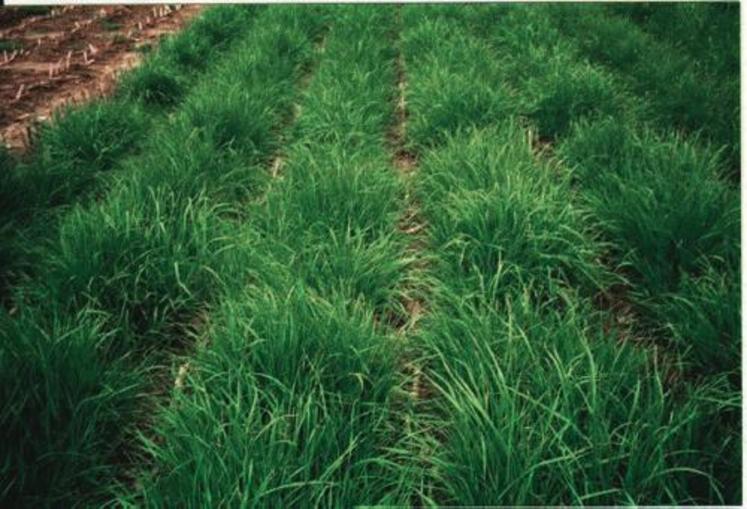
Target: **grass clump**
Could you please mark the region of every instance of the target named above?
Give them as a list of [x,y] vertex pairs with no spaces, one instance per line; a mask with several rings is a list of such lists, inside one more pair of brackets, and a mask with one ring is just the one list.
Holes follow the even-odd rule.
[[[153,190],[149,201],[130,201],[124,192],[102,205],[89,210],[77,209],[70,213],[60,227],[59,236],[52,246],[44,246],[42,280],[32,293],[37,300],[64,303],[70,312],[88,305],[105,312],[138,338],[158,337],[160,343],[168,325],[179,316],[183,317],[207,299],[212,288],[220,283],[217,274],[228,268],[220,264],[220,253],[230,247],[229,232],[203,200],[180,200],[173,193],[163,190]],[[123,351],[138,349],[142,345],[127,345]]]
[[408,121],[408,144],[414,151],[422,151],[441,144],[451,135],[470,126],[484,127],[501,120],[515,112],[519,106],[512,93],[501,84],[502,71],[492,60],[487,47],[472,38],[461,35],[462,30],[456,18],[443,17],[432,20],[415,17],[415,10],[409,15],[405,13],[405,19],[412,17],[413,28],[403,35],[403,46],[406,54],[418,55],[417,59],[407,58],[408,72],[407,103],[412,110],[422,112]]
[[77,315],[67,316],[54,309],[54,302],[49,309],[25,312],[19,317],[10,317],[0,309],[0,416],[5,438],[0,446],[0,497],[7,506],[58,504],[73,498],[99,499],[106,490],[106,480],[114,474],[116,462],[121,460],[122,450],[129,438],[121,430],[130,426],[121,419],[124,414],[136,420],[135,410],[141,389],[139,368],[124,362],[104,362],[111,345],[117,342],[117,332],[104,327],[100,316],[93,312],[84,310]]
[[69,109],[56,117],[52,124],[43,128],[39,136],[39,146],[35,160],[27,170],[29,182],[42,195],[46,195],[51,204],[71,203],[96,173],[109,171],[136,146],[144,139],[149,127],[149,119],[141,109],[126,102],[102,102],[91,104],[82,109]]
[[145,65],[137,68],[124,77],[120,85],[120,89],[125,97],[143,101],[147,106],[166,107],[173,106],[181,101],[187,89],[185,81],[173,66],[155,65]]
[[602,118],[611,117],[618,118],[626,116],[635,106],[625,95],[622,89],[613,79],[589,66],[569,64],[564,57],[549,61],[545,71],[536,79],[530,79],[527,85],[527,91],[534,99],[528,116],[536,122],[541,136],[549,138],[555,138],[565,135],[571,127],[572,122],[585,118]]
[[187,106],[187,121],[218,150],[232,149],[242,152],[249,160],[272,153],[273,147],[273,127],[277,122],[274,109],[265,101],[255,100],[250,96],[250,92],[236,85],[226,89],[225,93],[220,96],[210,95],[200,95]]
[[324,237],[331,228],[337,234],[344,234],[349,231],[369,239],[392,231],[397,219],[397,210],[402,197],[396,179],[392,176],[388,161],[379,154],[375,157],[362,152],[351,152],[340,145],[307,147],[300,146],[290,154],[290,159],[284,171],[287,178],[283,185],[272,189],[266,201],[267,210],[262,217],[267,222],[265,227],[275,235],[291,241],[293,237],[305,235]]
[[604,278],[594,258],[601,252],[586,224],[585,215],[565,198],[570,191],[566,183],[552,175],[550,168],[537,164],[521,129],[515,124],[507,124],[499,128],[473,132],[451,138],[443,149],[430,153],[422,162],[421,198],[429,225],[429,236],[434,250],[439,253],[444,266],[440,271],[470,288],[479,288],[491,281],[500,281],[500,287],[532,282],[545,290],[552,280],[561,280],[592,293]]
[[732,487],[718,483],[722,453],[733,459],[730,449],[733,437],[711,429],[724,408],[735,404],[733,399],[709,401],[713,388],[701,388],[680,396],[667,390],[656,367],[648,363],[645,353],[629,344],[617,344],[604,334],[589,309],[580,308],[573,297],[563,299],[564,311],[554,310],[555,305],[536,306],[526,297],[532,293],[508,294],[498,309],[481,305],[464,305],[459,295],[444,289],[447,306],[430,315],[423,327],[424,362],[428,365],[430,384],[438,397],[434,399],[435,429],[441,430],[431,447],[434,456],[428,460],[432,490],[427,494],[441,503],[527,505],[542,503],[561,504],[642,504],[665,501],[672,504],[697,503],[707,500],[735,500]]
[[[725,147],[730,166],[739,166],[739,80],[738,73],[722,71],[717,75],[707,69],[709,58],[704,56],[702,62],[695,61],[669,44],[651,37],[629,20],[615,16],[597,6],[575,6],[569,9],[555,9],[555,17],[566,35],[577,40],[581,54],[622,74],[625,80],[635,92],[649,103],[651,116],[659,127],[680,129],[692,133],[702,133],[709,142]],[[712,36],[711,41],[720,41],[717,54],[722,58],[736,62],[734,57],[739,47],[737,33],[726,28],[724,33]],[[695,8],[688,24],[695,22],[701,17]],[[716,64],[715,69],[723,69],[723,65]],[[590,36],[578,37],[582,33]],[[662,13],[668,6],[662,6]]]
[[[652,293],[675,289],[681,273],[697,273],[702,256],[717,257],[735,262],[739,251],[738,237],[739,211],[737,196],[720,177],[724,174],[718,152],[701,150],[697,145],[676,136],[662,138],[648,131],[637,134],[629,130],[625,133],[610,121],[600,124],[590,124],[580,127],[562,148],[569,160],[578,163],[582,185],[587,186],[590,205],[624,254],[631,253],[629,266],[642,277],[642,286]],[[612,132],[626,136],[613,139]],[[612,143],[613,147],[607,150],[607,143]]]
[[385,459],[389,456],[383,445],[394,430],[388,427],[387,404],[397,380],[392,361],[396,353],[392,340],[377,333],[369,313],[359,308],[351,312],[348,304],[338,299],[327,301],[304,292],[299,286],[283,294],[252,288],[224,304],[218,326],[212,333],[211,347],[199,353],[184,392],[175,393],[174,409],[165,409],[160,421],[160,434],[169,438],[165,443],[151,442],[150,453],[158,462],[160,475],[144,480],[143,503],[154,507],[167,506],[175,499],[198,505],[205,503],[262,505],[266,503],[304,506],[353,505],[361,501],[404,502],[406,493],[395,494],[397,486]]
[[181,102],[195,82],[195,78],[209,67],[215,66],[213,62],[247,31],[256,15],[263,10],[257,6],[219,6],[208,10],[178,35],[166,39],[144,64],[125,75],[121,81],[117,91],[118,95],[134,101],[142,101],[145,105],[157,109],[171,109]]
[[685,371],[708,377],[723,373],[728,375],[734,389],[740,388],[741,346],[741,332],[740,287],[735,273],[716,269],[713,265],[707,265],[699,276],[684,274],[675,292],[653,295],[644,303],[651,312],[653,322],[664,326],[674,347],[680,354],[685,364]]

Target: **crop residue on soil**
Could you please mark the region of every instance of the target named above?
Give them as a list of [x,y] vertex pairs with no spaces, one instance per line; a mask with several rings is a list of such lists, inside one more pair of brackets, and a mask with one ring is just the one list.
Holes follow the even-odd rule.
[[28,16],[4,16],[5,22],[0,27],[0,103],[4,105],[0,111],[0,139],[12,149],[21,150],[27,148],[29,141],[29,129],[34,123],[48,119],[55,110],[68,103],[80,102],[111,92],[118,73],[134,66],[139,60],[143,48],[158,41],[161,36],[179,30],[201,7],[193,5],[183,7],[170,5],[140,6],[113,5],[96,7],[70,6],[50,10],[43,14]]

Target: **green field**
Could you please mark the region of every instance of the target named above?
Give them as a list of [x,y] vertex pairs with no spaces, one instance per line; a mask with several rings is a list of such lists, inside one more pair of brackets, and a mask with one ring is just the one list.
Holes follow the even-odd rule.
[[29,154],[0,153],[0,507],[311,507],[483,505],[737,505],[742,501],[739,76],[739,4],[652,4],[308,5],[211,7],[122,78],[114,97],[65,111],[39,130]]

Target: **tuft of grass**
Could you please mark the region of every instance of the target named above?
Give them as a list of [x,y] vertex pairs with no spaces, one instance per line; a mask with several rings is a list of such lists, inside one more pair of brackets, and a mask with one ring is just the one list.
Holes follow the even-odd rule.
[[241,152],[249,160],[255,159],[257,156],[271,154],[274,148],[272,127],[278,122],[273,110],[266,101],[256,100],[249,96],[250,92],[237,85],[227,88],[222,96],[210,95],[201,95],[197,97],[186,106],[187,121],[219,150],[230,148]]
[[[51,302],[48,309],[23,312],[21,316],[11,318],[0,308],[0,418],[5,438],[0,446],[0,499],[8,506],[59,504],[71,499],[101,497],[107,479],[113,475],[128,438],[121,430],[138,418],[135,411],[142,389],[140,368],[127,361],[105,362],[109,350],[118,340],[118,331],[105,328],[97,313],[85,309],[76,315],[60,314]],[[130,415],[129,424],[121,418]]]
[[406,52],[418,55],[418,59],[407,59],[408,71],[407,103],[411,109],[422,113],[411,117],[408,123],[407,143],[414,151],[422,151],[442,143],[451,135],[470,126],[485,127],[515,113],[520,106],[510,91],[500,83],[502,72],[499,65],[492,61],[487,47],[471,38],[460,35],[460,27],[455,20],[447,17],[434,20],[418,19],[413,28],[404,35],[403,44]]
[[735,390],[740,387],[741,345],[741,294],[737,274],[725,272],[706,262],[706,267],[699,276],[683,275],[676,291],[660,294],[653,294],[642,304],[650,311],[652,321],[663,326],[672,343],[673,347],[683,358],[686,371],[708,377],[724,373],[728,375]]
[[[702,256],[719,257],[734,265],[739,255],[739,201],[737,195],[721,178],[723,171],[719,152],[703,150],[695,144],[677,136],[661,137],[649,131],[635,133],[628,130],[625,137],[612,139],[608,133],[624,134],[618,126],[591,123],[579,128],[561,150],[568,154],[569,161],[578,161],[582,184],[587,186],[589,203],[611,238],[615,240],[623,255],[630,254],[628,264],[639,276],[644,289],[652,293],[675,289],[681,273],[697,273]],[[607,148],[607,143],[626,149]],[[611,158],[614,153],[620,154],[620,158]],[[593,154],[603,154],[600,159]]]
[[567,133],[573,122],[586,118],[618,118],[626,116],[637,107],[626,95],[623,88],[609,76],[599,72],[591,66],[579,65],[575,63],[570,65],[564,55],[547,62],[546,70],[527,83],[527,91],[534,99],[528,116],[537,123],[541,137],[556,138]]
[[422,332],[423,358],[434,394],[431,426],[438,431],[429,447],[433,455],[427,461],[432,484],[427,496],[444,504],[503,505],[566,504],[645,504],[655,500],[676,504],[735,499],[732,487],[719,483],[722,453],[732,460],[733,431],[711,429],[723,413],[734,410],[738,402],[709,386],[691,389],[684,395],[666,389],[656,366],[646,360],[646,353],[629,344],[616,343],[604,335],[591,310],[580,306],[574,298],[556,294],[565,303],[561,312],[551,303],[539,307],[526,297],[533,292],[509,293],[498,307],[465,304],[460,295],[443,288],[441,298],[445,304],[429,316]]
[[142,101],[149,106],[164,107],[170,107],[180,102],[186,92],[186,84],[184,80],[175,68],[164,65],[144,65],[137,68],[123,78],[119,86],[122,94],[126,97]]
[[547,289],[555,281],[561,281],[593,294],[605,278],[596,259],[601,250],[587,224],[586,213],[565,199],[571,191],[566,182],[554,176],[549,168],[537,163],[522,131],[516,124],[508,124],[499,128],[473,132],[451,138],[444,147],[427,155],[421,165],[421,199],[429,225],[429,235],[432,246],[443,262],[442,271],[457,284],[464,284],[469,288],[479,288],[492,281],[500,285],[493,291],[501,291],[516,284],[534,282],[538,287]]
[[42,280],[30,289],[33,300],[57,302],[70,312],[86,306],[105,311],[117,323],[129,331],[144,344],[123,345],[124,351],[151,348],[168,340],[167,328],[176,317],[188,315],[206,300],[212,288],[220,284],[219,274],[228,267],[220,265],[221,253],[231,247],[229,230],[216,216],[217,212],[200,199],[182,199],[166,189],[150,190],[151,198],[143,202],[136,193],[133,201],[125,191],[101,205],[88,210],[78,208],[71,211],[60,225],[59,235],[54,244],[40,247],[43,251]]
[[199,506],[209,500],[217,504],[353,505],[363,500],[387,503],[404,502],[410,493],[398,490],[385,444],[392,444],[387,403],[398,383],[393,361],[397,351],[393,338],[382,337],[376,330],[370,313],[341,299],[325,300],[294,287],[281,294],[261,288],[249,288],[224,303],[219,313],[218,325],[211,333],[211,347],[198,352],[184,390],[174,393],[174,407],[163,409],[159,419],[159,435],[168,437],[167,442],[151,441],[147,450],[158,463],[157,475],[145,478],[141,501],[151,507],[167,506],[175,499]]
[[19,169],[19,180],[28,187],[29,196],[38,196],[44,201],[33,205],[44,208],[73,202],[81,193],[87,189],[98,174],[111,170],[125,156],[145,138],[149,125],[149,120],[143,110],[129,103],[117,101],[109,102],[99,101],[80,109],[71,108],[57,115],[51,124],[42,126],[37,142],[38,148],[31,163]]
[[[733,26],[724,25],[723,33],[710,35],[710,43],[700,43],[704,46],[713,45],[712,58],[701,54],[702,59],[698,61],[669,44],[651,37],[629,20],[615,16],[597,6],[575,6],[569,9],[554,9],[555,17],[566,36],[577,41],[581,54],[618,72],[636,93],[648,101],[652,118],[660,127],[680,129],[693,133],[702,132],[706,139],[720,147],[726,147],[726,155],[732,168],[739,165],[739,77],[736,71],[725,72],[723,63],[711,63],[714,58],[738,63],[738,35]],[[691,8],[687,21],[682,24],[703,23],[702,11],[709,8],[704,5]],[[707,69],[712,66],[721,71],[715,75]],[[666,5],[656,13],[674,10]],[[714,16],[714,22],[718,23],[718,16]],[[579,37],[581,33],[591,36]],[[684,36],[681,41],[690,39]]]

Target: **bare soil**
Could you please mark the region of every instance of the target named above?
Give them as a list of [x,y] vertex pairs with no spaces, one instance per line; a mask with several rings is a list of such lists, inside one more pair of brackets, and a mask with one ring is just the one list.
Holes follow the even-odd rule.
[[19,9],[3,8],[0,23],[0,115],[0,140],[13,150],[26,150],[30,142],[30,130],[34,124],[49,119],[54,112],[66,104],[80,102],[111,93],[119,73],[136,65],[140,60],[146,47],[156,44],[162,36],[179,30],[200,10],[201,6],[158,5],[140,6],[110,5],[106,6],[67,6],[48,10],[47,14],[31,15]]

